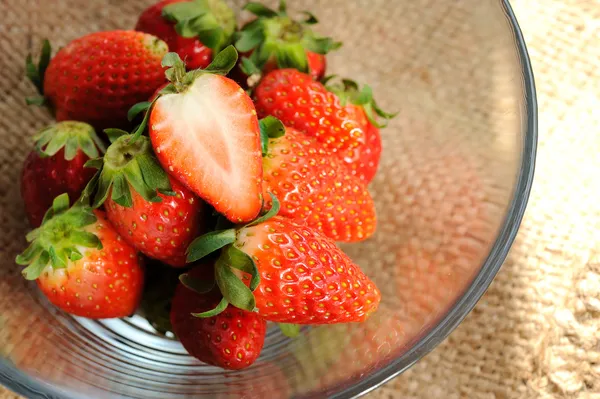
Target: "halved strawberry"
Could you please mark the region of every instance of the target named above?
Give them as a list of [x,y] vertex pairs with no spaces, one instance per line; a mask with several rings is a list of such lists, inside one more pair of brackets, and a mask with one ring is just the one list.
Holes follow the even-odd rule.
[[184,64],[176,53],[169,53],[163,61],[163,66],[171,67],[165,72],[171,83],[162,90],[150,112],[149,134],[158,159],[164,168],[177,179],[233,222],[250,221],[258,215],[262,204],[261,186],[262,172],[262,161],[259,124],[252,101],[242,88],[232,80],[224,76],[235,64],[238,52],[230,45],[215,57],[214,61],[205,70],[197,70],[186,73]]

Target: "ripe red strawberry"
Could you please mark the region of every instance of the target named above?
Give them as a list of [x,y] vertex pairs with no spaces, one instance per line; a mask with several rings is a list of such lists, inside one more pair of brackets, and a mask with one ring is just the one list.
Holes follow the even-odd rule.
[[171,67],[166,73],[172,83],[164,88],[150,111],[149,134],[158,159],[168,172],[196,194],[233,222],[250,221],[258,215],[262,204],[261,188],[262,162],[259,124],[253,102],[239,85],[224,76],[236,62],[237,56],[234,48],[230,46],[216,56],[212,64],[204,70],[191,71],[186,74],[184,65],[174,52],[169,54],[162,63]]
[[82,122],[64,121],[42,129],[35,137],[36,149],[30,153],[26,160],[22,171],[21,184],[21,194],[30,224],[34,227],[38,227],[41,223],[45,213],[50,207],[55,197],[63,193],[68,193],[71,198],[78,198],[88,182],[95,175],[95,169],[83,167],[89,159],[98,157],[105,149],[103,144],[91,126]]
[[[346,157],[350,159],[349,163],[355,174],[358,178],[367,184],[373,180],[378,168],[382,150],[382,145],[380,132],[379,128],[375,126],[369,121],[365,132],[365,145],[354,151],[353,153],[349,152],[346,153]],[[354,157],[350,156],[354,153]]]
[[132,105],[145,100],[165,81],[161,61],[162,57],[167,53],[167,45],[154,36],[140,32],[115,30],[89,34],[73,41],[58,51],[54,58],[49,61],[50,51],[49,43],[45,43],[43,54],[38,69],[31,62],[31,57],[27,61],[27,73],[45,99],[33,100],[37,104],[45,103],[53,109],[57,120],[79,120],[90,124],[99,130],[109,127],[128,127],[127,112]]
[[[227,369],[236,370],[245,368],[251,365],[259,356],[263,346],[266,333],[266,322],[257,313],[239,309],[227,304],[215,315],[208,317],[199,317],[194,315],[212,311],[221,301],[222,297],[218,290],[214,287],[205,293],[199,293],[187,287],[183,284],[178,284],[172,301],[171,310],[171,323],[173,331],[189,354],[206,363]],[[207,264],[198,266],[188,273],[182,280],[211,277],[212,265]]]
[[[234,229],[210,233],[195,240],[188,249],[188,261],[194,261],[217,249],[225,247],[216,263],[215,272],[216,282],[227,301],[237,307],[248,310],[256,308],[259,314],[269,321],[299,324],[325,324],[364,321],[378,306],[381,294],[375,285],[331,240],[310,228],[279,216],[268,219],[279,209],[276,201],[268,214],[250,224]],[[235,274],[231,268],[242,270],[252,276],[248,288]]]
[[353,173],[360,177],[364,175],[366,181],[373,168],[368,166],[366,170],[360,170],[359,165],[369,165],[366,132],[369,122],[377,126],[382,126],[375,120],[376,115],[388,120],[394,115],[383,112],[373,100],[370,87],[366,86],[360,92],[356,83],[343,79],[343,87],[333,84],[327,88],[323,84],[314,81],[307,75],[292,69],[284,69],[271,72],[263,78],[255,89],[254,96],[257,111],[260,117],[271,115],[277,117],[287,126],[293,127],[319,140],[325,148],[341,157]]
[[108,148],[102,160],[94,161],[101,170],[98,177],[97,190],[93,205],[98,208],[104,202],[107,216],[117,231],[129,243],[145,255],[176,267],[186,266],[185,252],[190,243],[199,233],[203,233],[205,207],[203,202],[189,190],[167,174],[159,165],[152,151],[150,141],[147,137],[125,134],[115,137],[119,133],[126,133],[113,129],[108,129],[114,141]]
[[221,0],[200,1],[174,0],[162,0],[143,11],[136,24],[135,30],[151,34],[166,42],[170,51],[176,52],[185,62],[188,69],[206,68],[212,60],[213,51],[218,53],[220,49],[230,42],[236,27],[234,12]]
[[[285,128],[275,118],[269,117],[261,121],[261,128],[268,130],[267,134],[278,131],[277,125],[286,132],[283,136],[269,138],[263,163],[263,195],[266,200],[270,191],[281,201],[281,210],[278,214],[303,223],[336,241],[351,242],[364,240],[374,233],[376,225],[376,217],[374,203],[363,182],[350,174],[341,160],[333,154],[324,150],[322,145],[314,139],[292,128]],[[271,201],[266,201],[269,207]]]
[[264,74],[278,68],[293,68],[310,74],[316,81],[324,77],[326,68],[326,61],[325,54],[340,47],[341,43],[317,35],[310,29],[311,25],[318,23],[316,17],[308,12],[304,12],[307,17],[305,21],[298,21],[290,17],[287,12],[285,1],[281,1],[277,12],[258,3],[249,3],[243,8],[254,14],[258,18],[244,26],[239,34],[235,46],[242,53],[248,56],[247,60],[239,64],[233,74],[239,76],[240,81],[244,81],[248,75],[260,71]]
[[42,226],[29,233],[27,239],[30,245],[15,261],[21,265],[29,265],[22,273],[27,280],[36,280],[41,290],[55,306],[71,314],[92,318],[109,318],[124,317],[133,314],[140,299],[143,286],[143,269],[135,249],[127,244],[117,233],[101,211],[95,211],[80,202],[76,203],[70,208],[68,194],[62,194],[55,199],[51,208],[46,215]]

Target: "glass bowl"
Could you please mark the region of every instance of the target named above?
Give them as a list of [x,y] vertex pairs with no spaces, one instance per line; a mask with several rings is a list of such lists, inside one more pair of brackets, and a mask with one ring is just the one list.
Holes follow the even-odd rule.
[[12,259],[25,246],[24,237],[27,227],[16,184],[31,135],[50,120],[42,108],[27,108],[22,100],[34,90],[23,78],[23,61],[27,53],[38,48],[42,38],[49,37],[56,48],[77,37],[93,31],[133,27],[137,15],[152,0],[61,0],[27,3],[9,0],[3,2],[2,45],[7,56],[0,58],[3,73],[0,83],[4,96],[0,102],[2,186],[0,200],[2,266],[0,270],[0,382],[19,393],[32,398],[59,398],[308,397],[351,397],[363,394],[402,372],[442,341],[465,317],[489,285],[506,256],[523,215],[532,180],[536,139],[536,108],[533,78],[523,40],[508,2],[499,0],[342,0],[290,2],[291,11],[310,10],[320,18],[319,31],[344,42],[344,46],[328,58],[330,72],[369,83],[383,109],[400,112],[387,129],[382,130],[384,150],[379,172],[370,187],[378,209],[378,232],[366,242],[342,247],[379,286],[384,296],[379,310],[366,323],[303,328],[301,336],[292,341],[271,326],[261,358],[245,371],[224,371],[201,363],[188,356],[177,341],[156,333],[140,315],[121,320],[93,321],[65,315],[48,304],[32,284],[25,283]]

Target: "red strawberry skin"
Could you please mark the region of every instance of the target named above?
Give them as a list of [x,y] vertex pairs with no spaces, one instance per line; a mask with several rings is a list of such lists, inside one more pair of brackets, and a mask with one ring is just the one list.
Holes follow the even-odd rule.
[[[221,314],[208,318],[195,317],[190,313],[201,313],[212,309],[221,301],[221,296],[216,289],[206,294],[199,294],[187,288],[183,284],[179,284],[173,298],[171,310],[171,322],[174,332],[190,355],[208,364],[227,369],[238,370],[250,366],[259,356],[263,346],[266,333],[266,322],[256,313],[238,309],[230,305]],[[188,275],[193,278],[204,278],[212,275],[207,270],[213,271],[211,265],[200,265],[190,271]]]
[[323,324],[364,321],[378,306],[381,296],[377,287],[332,241],[309,227],[295,223],[284,217],[277,216],[255,226],[241,228],[238,232],[235,246],[253,259],[259,271],[261,280],[254,294],[259,314],[268,321],[303,324]]
[[57,270],[48,265],[37,280],[38,286],[53,304],[62,310],[74,315],[97,319],[102,318],[115,318],[128,316],[133,314],[140,300],[143,287],[143,270],[140,259],[135,249],[126,243],[118,234],[106,218],[102,211],[95,211],[98,220],[84,229],[96,234],[102,243],[104,249],[87,249],[82,259],[71,263],[65,268]]
[[167,51],[167,45],[154,36],[140,32],[115,30],[89,34],[73,41],[59,51],[51,61],[46,71],[44,82],[44,95],[55,110],[57,120],[76,120],[86,122],[95,127],[97,131],[109,127],[128,127],[127,112],[132,105],[147,100],[158,87],[165,82],[164,72],[160,62]]
[[158,194],[163,202],[149,202],[133,189],[131,189],[133,207],[124,207],[116,203],[109,197],[105,204],[107,216],[117,231],[127,242],[145,255],[175,267],[182,267],[186,265],[185,252],[188,246],[197,235],[204,232],[203,225],[206,209],[204,203],[190,191],[173,178],[170,178],[172,189],[177,195],[171,196]]
[[366,144],[355,148],[349,149],[343,154],[344,160],[349,167],[350,172],[366,184],[370,183],[374,177],[378,169],[382,150],[382,145],[380,131],[376,126],[367,121],[366,134],[365,138]]
[[279,214],[299,222],[305,222],[310,227],[322,233],[335,241],[352,242],[364,240],[375,232],[376,224],[376,215],[374,203],[364,184],[357,178],[351,175],[338,157],[324,150],[322,145],[312,138],[292,128],[286,128],[285,136],[269,140],[268,153],[263,162],[263,195],[265,199],[270,199],[269,192],[275,195],[282,205]]
[[66,160],[62,149],[51,157],[41,157],[37,151],[31,152],[25,161],[22,172],[21,181],[21,194],[29,222],[34,227],[40,226],[46,211],[50,208],[55,197],[63,193],[68,193],[70,198],[77,199],[90,179],[94,176],[96,170],[92,168],[85,168],[84,165],[90,158],[79,149],[73,159]]
[[355,149],[364,146],[366,141],[365,134],[367,120],[363,110],[354,105],[350,104],[342,106],[338,97],[329,91],[320,83],[315,81],[308,75],[293,69],[279,69],[267,74],[259,83],[255,89],[254,98],[256,109],[260,118],[270,115],[277,117],[285,124],[315,138],[322,143],[327,150],[338,154],[345,160],[347,150]]
[[259,126],[254,105],[243,89],[232,80],[223,76],[203,74],[183,93],[162,95],[157,101],[151,112],[149,127],[151,142],[159,161],[165,170],[230,220],[237,223],[251,221],[258,215],[262,205],[261,183],[262,177],[262,158]]
[[162,11],[164,7],[170,4],[177,3],[190,0],[163,0],[149,7],[143,11],[138,20],[134,30],[151,34],[166,42],[170,51],[177,52],[186,63],[187,68],[191,70],[193,69],[204,68],[209,65],[212,60],[212,50],[204,45],[198,38],[185,38],[178,35],[174,27],[175,23],[167,20],[162,16]]

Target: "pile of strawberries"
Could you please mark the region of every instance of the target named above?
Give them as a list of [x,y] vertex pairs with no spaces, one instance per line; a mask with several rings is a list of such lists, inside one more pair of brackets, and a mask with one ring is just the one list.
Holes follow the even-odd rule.
[[[28,99],[29,104],[46,105],[58,121],[35,135],[35,148],[25,161],[22,177],[22,199],[33,230],[26,237],[30,246],[16,258],[25,278],[34,281],[53,304],[72,315],[94,318],[126,317],[135,313],[141,302],[142,313],[162,331],[172,330],[190,354],[207,363],[229,369],[245,368],[257,359],[264,343],[267,321],[276,322],[292,337],[300,324],[326,324],[364,321],[379,306],[380,294],[374,283],[334,243],[367,240],[376,230],[375,206],[366,186],[376,173],[381,151],[379,129],[391,116],[378,107],[368,86],[360,87],[351,80],[325,77],[326,54],[341,44],[313,33],[310,26],[318,21],[310,12],[302,22],[288,16],[284,1],[276,11],[254,2],[244,7],[257,17],[238,30],[233,11],[220,0],[164,0],[143,11],[134,30],[96,32],[74,40],[51,57],[51,47],[46,40],[37,66],[29,56],[25,71],[42,96]],[[152,302],[165,300],[167,307]]]

